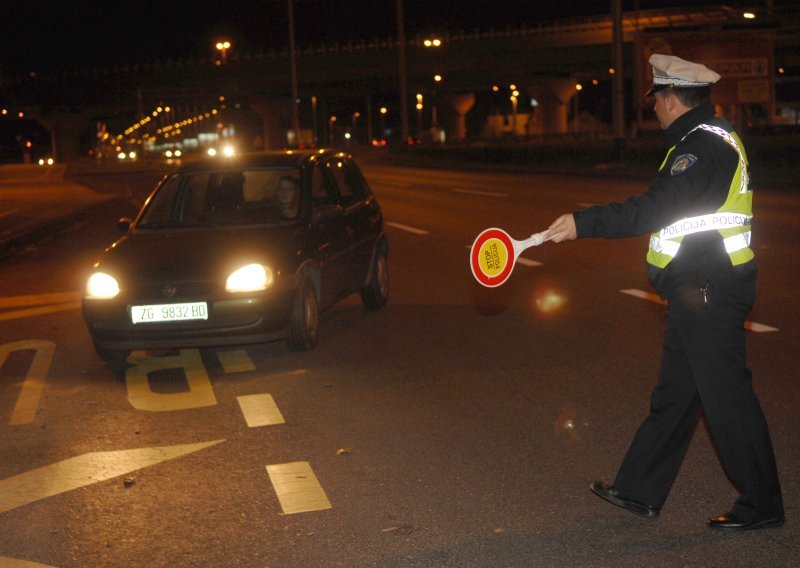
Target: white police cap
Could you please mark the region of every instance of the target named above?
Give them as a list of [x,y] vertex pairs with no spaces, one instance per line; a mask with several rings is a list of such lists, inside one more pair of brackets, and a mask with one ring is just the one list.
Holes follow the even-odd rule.
[[721,78],[719,74],[701,64],[691,62],[672,55],[652,54],[649,59],[653,74],[653,85],[645,96],[649,96],[662,89],[673,87],[704,87],[715,83]]

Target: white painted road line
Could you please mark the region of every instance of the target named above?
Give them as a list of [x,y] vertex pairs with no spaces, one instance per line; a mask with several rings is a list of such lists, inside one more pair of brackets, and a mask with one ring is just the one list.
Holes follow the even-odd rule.
[[251,395],[237,396],[238,401],[248,427],[256,427],[280,424],[284,424],[285,420],[279,410],[273,398],[270,394],[255,394]]
[[4,321],[23,318],[38,316],[65,311],[76,310],[81,308],[81,302],[69,302],[71,303],[58,304],[26,309],[0,313],[0,321]]
[[36,306],[48,304],[55,304],[80,301],[82,295],[81,292],[61,292],[57,293],[49,293],[33,295],[10,296],[0,298],[0,308],[12,308],[26,306]]
[[78,309],[81,307],[80,299],[82,294],[78,292],[59,292],[34,295],[11,296],[0,298],[0,309],[25,307],[25,309],[4,312],[0,313],[0,321],[5,321],[54,313]]
[[308,462],[293,462],[265,466],[281,506],[284,514],[291,514],[331,509],[332,506]]
[[744,325],[745,329],[755,332],[760,333],[780,331],[778,330],[780,329],[755,322],[747,320]]
[[225,441],[225,439],[184,445],[153,447],[139,449],[88,453],[23,473],[0,481],[0,513],[46,498],[123,475],[127,473],[199,451]]
[[[636,289],[619,290],[621,293],[664,305],[667,303],[657,295]],[[744,325],[745,329],[759,333],[772,332],[779,331],[779,329],[774,327],[747,320]]]
[[31,561],[23,560],[0,556],[0,565],[4,568],[55,568],[54,566],[50,565],[43,564]]
[[503,198],[508,197],[508,193],[495,192],[489,191],[473,190],[457,188],[454,188],[450,190],[455,193],[465,194],[479,196],[492,197]]
[[231,350],[229,351],[218,351],[217,356],[226,373],[232,373],[252,371],[256,369],[256,368],[246,350]]
[[661,299],[658,295],[652,294],[641,290],[635,289],[625,289],[620,291],[621,293],[663,305],[666,305],[666,302]]
[[414,234],[422,236],[423,235],[428,235],[429,231],[394,222],[386,222],[385,224],[392,227]]
[[41,399],[47,375],[52,361],[56,346],[53,342],[45,340],[24,340],[0,346],[0,370],[9,354],[14,351],[34,350],[35,353],[10,419],[9,425],[16,425],[29,424],[33,421]]

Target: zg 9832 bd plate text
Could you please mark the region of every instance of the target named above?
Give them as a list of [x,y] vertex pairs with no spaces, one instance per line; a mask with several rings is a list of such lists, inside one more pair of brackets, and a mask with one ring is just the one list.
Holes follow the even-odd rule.
[[131,306],[131,313],[132,323],[149,323],[171,321],[198,320],[204,320],[208,319],[208,311],[206,302],[196,302],[192,303],[166,304]]

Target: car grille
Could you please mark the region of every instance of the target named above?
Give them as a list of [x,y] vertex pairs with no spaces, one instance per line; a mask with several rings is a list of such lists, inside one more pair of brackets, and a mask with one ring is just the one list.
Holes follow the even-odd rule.
[[[216,290],[216,286],[210,282],[189,282],[187,283],[174,283],[142,284],[135,287],[131,290],[131,296],[135,298],[161,298],[170,299],[185,298],[203,296],[208,296]],[[168,288],[174,288],[174,294],[169,294]]]

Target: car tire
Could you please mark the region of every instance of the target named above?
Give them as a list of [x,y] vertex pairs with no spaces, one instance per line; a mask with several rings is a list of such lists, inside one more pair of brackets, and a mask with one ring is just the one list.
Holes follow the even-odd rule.
[[307,351],[312,349],[317,345],[319,325],[319,306],[316,291],[311,279],[306,277],[301,282],[295,295],[293,308],[287,333],[287,343],[292,350],[299,351]]
[[364,305],[369,309],[379,309],[387,304],[389,293],[389,277],[387,257],[386,253],[382,250],[378,250],[373,263],[370,269],[370,275],[368,284],[361,288],[361,298]]

